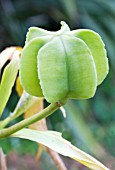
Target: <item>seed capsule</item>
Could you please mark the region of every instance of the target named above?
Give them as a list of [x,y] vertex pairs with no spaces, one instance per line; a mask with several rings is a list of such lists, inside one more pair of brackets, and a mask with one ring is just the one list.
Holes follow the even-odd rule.
[[51,103],[59,101],[66,98],[66,99],[70,98],[77,99],[85,99],[93,97],[95,93],[97,86],[102,83],[108,72],[108,60],[106,56],[106,51],[104,47],[104,43],[98,34],[93,31],[89,30],[77,30],[71,31],[65,22],[61,22],[62,26],[60,30],[56,32],[52,32],[41,29],[35,27],[31,27],[27,35],[25,46],[22,52],[20,71],[21,82],[24,89],[31,95],[36,96],[40,96],[38,97],[44,96],[47,101]]

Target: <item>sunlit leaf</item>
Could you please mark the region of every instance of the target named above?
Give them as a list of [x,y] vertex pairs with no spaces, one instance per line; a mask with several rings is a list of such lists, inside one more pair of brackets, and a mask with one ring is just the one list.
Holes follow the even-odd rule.
[[14,56],[10,63],[6,67],[4,70],[0,86],[0,115],[1,115],[9,98],[12,90],[12,88],[16,79],[17,73],[18,73],[19,65],[19,51],[16,51],[14,54]]
[[101,163],[94,158],[82,151],[74,146],[68,141],[64,139],[61,137],[61,133],[52,131],[40,131],[28,129],[24,129],[17,132],[10,136],[13,137],[17,137],[25,139],[28,139],[39,143],[44,145],[57,152],[63,155],[71,158],[83,164],[91,169],[96,170],[110,170]]

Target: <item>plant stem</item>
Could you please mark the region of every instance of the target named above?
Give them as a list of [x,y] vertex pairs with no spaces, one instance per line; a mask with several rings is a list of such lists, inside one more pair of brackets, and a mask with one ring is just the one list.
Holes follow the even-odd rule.
[[24,91],[19,101],[18,102],[17,106],[16,107],[13,112],[14,113],[10,113],[9,117],[8,117],[5,119],[1,121],[0,122],[0,129],[2,129],[7,125],[13,120],[18,117],[26,111],[27,111],[27,109],[31,107],[33,104],[34,103],[38,100],[41,100],[41,98],[37,98],[30,95]]
[[8,117],[2,121],[0,121],[0,129],[3,129],[11,120],[11,116]]
[[23,128],[24,128],[33,123],[35,123],[35,122],[47,117],[53,113],[55,111],[61,106],[61,104],[57,102],[58,103],[53,103],[51,104],[46,108],[42,111],[22,121],[8,128],[0,130],[0,139],[3,138],[7,137]]

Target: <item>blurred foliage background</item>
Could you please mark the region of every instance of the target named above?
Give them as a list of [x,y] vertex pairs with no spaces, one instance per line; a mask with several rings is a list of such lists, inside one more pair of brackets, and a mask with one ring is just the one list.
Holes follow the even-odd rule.
[[[75,145],[80,148],[94,156],[100,160],[113,170],[115,169],[115,0],[48,0],[0,0],[0,52],[6,47],[14,45],[15,46],[24,46],[25,36],[27,31],[30,26],[37,26],[46,29],[54,31],[60,29],[60,21],[63,20],[67,22],[70,25],[71,29],[82,28],[92,29],[100,34],[105,43],[107,48],[110,67],[110,72],[106,79],[102,85],[98,87],[95,97],[89,100],[72,100],[67,103],[65,107],[67,113],[67,117],[65,120],[63,117],[60,110],[58,111],[47,119],[47,122],[49,129],[53,129],[62,132],[64,137],[69,140]],[[24,155],[28,154],[32,156],[37,152],[37,144],[26,140],[16,139],[5,139],[0,141],[0,146],[2,146],[5,153],[9,154],[13,154],[12,151],[19,155]],[[6,108],[4,112],[4,116],[7,116],[8,112],[13,110],[18,100],[18,97],[14,89]],[[39,164],[42,170],[45,170],[46,165],[50,169],[55,169],[52,163],[49,166],[48,155],[44,152],[41,159],[43,163]],[[77,170],[76,163],[64,158],[64,160],[69,168],[69,169],[73,170]],[[88,169],[86,168],[79,165],[77,169],[82,170]],[[25,169],[30,169],[26,167],[16,169],[20,170]],[[44,105],[47,105],[46,101]],[[11,166],[10,162],[8,166]]]

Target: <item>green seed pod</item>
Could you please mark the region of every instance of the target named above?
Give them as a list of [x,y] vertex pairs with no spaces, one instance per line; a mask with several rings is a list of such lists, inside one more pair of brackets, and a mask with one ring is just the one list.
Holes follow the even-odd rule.
[[106,51],[104,47],[104,43],[98,34],[93,31],[89,30],[77,30],[71,31],[65,22],[61,22],[62,26],[60,30],[56,32],[52,32],[41,29],[35,27],[31,27],[27,35],[25,46],[22,52],[20,71],[21,83],[24,89],[31,95],[36,96],[40,96],[38,97],[44,96],[47,101],[51,103],[60,101],[61,100],[70,98],[75,99],[85,99],[93,97],[95,93],[97,86],[102,83],[108,72],[108,60],[106,56]]

